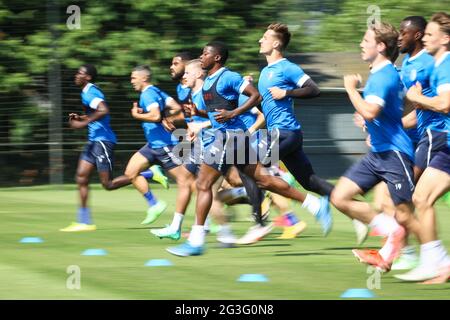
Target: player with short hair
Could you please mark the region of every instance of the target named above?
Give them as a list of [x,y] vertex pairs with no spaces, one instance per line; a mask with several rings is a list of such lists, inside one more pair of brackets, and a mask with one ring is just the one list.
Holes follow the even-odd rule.
[[142,170],[147,168],[150,164],[160,164],[164,170],[168,172],[177,182],[178,190],[175,208],[176,212],[184,212],[191,195],[190,188],[192,181],[189,173],[181,164],[181,159],[171,151],[178,143],[178,139],[171,133],[167,131],[161,122],[163,115],[167,113],[175,115],[181,113],[181,106],[171,97],[151,83],[152,75],[151,69],[147,66],[139,66],[134,68],[131,74],[131,83],[136,91],[140,92],[139,106],[135,102],[131,111],[133,118],[142,121],[142,126],[147,143],[131,157],[126,167],[125,174],[132,182],[135,187],[145,198],[149,206],[146,217],[141,224],[149,224],[155,221],[165,209],[168,205],[163,201],[158,201],[150,190],[148,184],[143,176],[139,174]]
[[[357,91],[357,87],[361,80],[360,75],[345,75],[344,80],[344,85],[351,101],[357,112],[365,119],[371,142],[371,150],[365,157],[350,168],[339,180],[331,196],[332,203],[341,211],[350,217],[355,218],[371,226],[387,237],[387,241],[381,250],[353,250],[354,255],[361,261],[375,266],[384,271],[390,270],[393,261],[398,255],[401,248],[405,233],[404,226],[410,231],[419,236],[419,223],[414,219],[412,201],[412,194],[414,189],[413,172],[413,163],[414,155],[411,140],[404,131],[401,120],[403,113],[403,104],[402,97],[403,87],[398,72],[390,60],[397,49],[398,33],[392,25],[380,22],[368,28],[360,45],[362,52],[362,59],[371,64],[370,76],[365,86],[363,96]],[[359,194],[364,194],[381,181],[386,181],[390,194],[396,208],[396,217],[399,223],[392,217],[385,214],[378,214],[368,203],[352,199]]]
[[[118,177],[112,180],[112,174],[114,158],[113,150],[117,141],[116,136],[110,125],[110,121],[109,108],[105,100],[105,96],[98,86],[94,85],[97,75],[97,69],[92,64],[84,64],[78,70],[75,76],[75,84],[82,88],[81,99],[86,115],[81,115],[74,113],[69,113],[69,126],[74,129],[79,129],[88,127],[88,142],[80,156],[77,169],[76,178],[78,186],[81,204],[78,212],[77,221],[67,227],[59,230],[65,232],[93,231],[97,228],[93,223],[90,209],[87,205],[89,192],[89,179],[91,174],[95,167],[97,168],[101,184],[107,190],[114,190],[130,184],[131,180],[124,176]],[[165,178],[158,166],[154,166],[148,171],[152,174],[147,177],[152,178],[156,181],[163,183]]]
[[[262,96],[262,110],[264,114],[269,138],[274,136],[274,139],[268,139],[267,144],[269,146],[266,156],[270,156],[274,146],[279,146],[279,157],[289,171],[306,190],[315,192],[323,196],[320,200],[309,192],[301,207],[307,208],[321,224],[324,235],[328,234],[332,227],[332,216],[327,214],[328,210],[320,211],[323,202],[327,202],[333,186],[316,175],[309,160],[303,150],[303,135],[300,124],[297,120],[293,108],[293,98],[310,98],[317,97],[320,93],[318,86],[299,66],[284,58],[283,53],[290,41],[291,35],[286,24],[272,23],[267,29],[259,41],[260,47],[259,52],[265,56],[268,64],[261,72],[258,84],[258,89]],[[270,166],[269,162],[264,158],[260,161],[265,165]]]
[[427,52],[434,57],[434,68],[430,77],[430,83],[432,91],[431,96],[427,96],[422,92],[423,88],[420,82],[410,87],[407,94],[407,98],[416,104],[417,111],[430,111],[437,114],[443,115],[445,122],[446,142],[447,146],[439,151],[431,160],[418,181],[413,197],[414,202],[421,226],[421,235],[420,262],[418,267],[403,275],[396,275],[397,278],[407,281],[428,281],[428,283],[438,283],[447,282],[450,276],[450,259],[445,248],[437,235],[434,203],[450,189],[450,57],[450,16],[442,11],[433,15],[425,30],[424,43]]

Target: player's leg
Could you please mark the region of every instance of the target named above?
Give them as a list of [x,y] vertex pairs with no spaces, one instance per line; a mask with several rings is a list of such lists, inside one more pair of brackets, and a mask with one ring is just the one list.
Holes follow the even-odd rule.
[[281,130],[279,143],[280,157],[288,170],[302,186],[304,188],[308,191],[314,192],[323,196],[329,196],[331,193],[334,186],[326,180],[321,178],[316,175],[308,158],[303,150],[303,136],[301,131],[295,131]]
[[175,210],[173,219],[170,225],[169,225],[164,228],[151,230],[151,233],[161,238],[169,238],[175,240],[180,239],[181,235],[181,231],[182,225],[187,207],[189,205],[192,193],[191,186],[195,180],[195,176],[182,165],[171,168],[167,172],[176,180],[177,186],[177,195],[175,205]]
[[[229,187],[231,187],[226,181],[223,177],[219,177],[219,178],[213,186],[213,200],[212,205],[210,211],[210,215],[218,225],[218,230],[216,240],[225,246],[230,246],[236,243],[237,238],[233,233],[232,229],[225,212],[224,203],[219,195],[223,191],[227,191],[222,189],[219,193],[219,189],[226,185]],[[231,167],[229,171],[231,171]]]
[[87,204],[88,203],[89,189],[89,179],[91,174],[95,167],[95,159],[92,154],[92,149],[95,143],[89,142],[85,147],[85,149],[80,156],[78,163],[76,174],[76,181],[78,188],[79,194],[80,206],[77,213],[77,222],[73,223],[67,227],[59,230],[65,232],[92,231],[96,230],[96,226],[93,224],[90,209]]
[[[246,174],[254,178],[260,188],[276,193],[288,198],[296,200],[302,203],[307,199],[307,195],[290,186],[287,182],[280,178],[270,175],[264,167],[259,162],[255,165],[252,164],[245,166],[244,171]],[[323,226],[324,235],[327,235],[331,229],[332,223],[328,199],[322,198],[317,202],[310,202],[307,207],[307,210],[321,218],[324,217],[322,226]]]
[[149,224],[155,221],[161,214],[167,206],[165,202],[157,200],[149,188],[147,180],[142,176],[141,177],[140,172],[147,168],[153,159],[155,161],[155,155],[153,154],[153,150],[146,145],[133,155],[130,159],[125,170],[125,175],[129,178],[133,185],[143,196],[147,202],[149,206],[146,218],[140,224]]
[[443,171],[430,167],[424,171],[420,178],[413,196],[413,199],[419,219],[421,227],[421,235],[420,262],[418,267],[405,274],[396,276],[400,279],[408,281],[424,281],[438,276],[441,268],[450,266],[450,261],[445,248],[442,243],[438,238],[437,231],[434,204],[446,191],[450,190],[450,175]]
[[[396,207],[391,198],[388,186],[385,182],[380,182],[373,188],[374,194],[374,198],[373,202],[376,211],[395,217]],[[400,255],[394,261],[392,265],[391,270],[407,270],[412,269],[416,267],[418,263],[418,255],[416,254],[416,250],[414,246],[409,244],[408,240],[409,234],[407,230],[406,230],[404,246],[402,247]],[[381,234],[377,234],[376,230],[374,230],[369,234],[372,236],[382,236]]]
[[182,256],[200,255],[204,253],[205,233],[204,227],[205,221],[212,204],[213,196],[212,188],[214,184],[221,175],[222,173],[214,167],[203,163],[200,167],[197,178],[196,185],[197,192],[196,211],[196,222],[192,227],[188,239],[184,244],[177,246],[168,248],[167,251],[175,255]]
[[[330,208],[321,204],[329,201],[328,198],[333,188],[331,184],[315,175],[309,160],[304,153],[302,149],[303,141],[303,137],[301,131],[281,130],[275,129],[270,136],[270,139],[276,139],[273,141],[278,141],[278,145],[279,159],[270,159],[272,163],[282,160],[288,170],[301,185],[308,190],[310,190],[326,196],[319,199],[319,198],[307,192],[305,201],[302,202],[302,206],[315,216],[316,220],[320,222],[323,231],[326,236],[331,231],[332,225],[332,217]],[[276,150],[277,143],[270,143],[270,148],[267,154],[272,158],[276,157],[273,151]],[[323,208],[322,211],[318,209]]]

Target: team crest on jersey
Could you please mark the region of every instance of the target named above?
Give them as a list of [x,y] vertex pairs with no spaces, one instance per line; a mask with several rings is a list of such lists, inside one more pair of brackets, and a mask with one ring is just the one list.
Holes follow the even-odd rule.
[[270,71],[268,74],[268,79],[270,80],[273,76],[273,71]]

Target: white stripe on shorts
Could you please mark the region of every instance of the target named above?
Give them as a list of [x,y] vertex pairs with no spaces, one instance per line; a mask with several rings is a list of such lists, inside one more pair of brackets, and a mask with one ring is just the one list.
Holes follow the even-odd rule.
[[415,187],[410,175],[403,160],[401,155],[399,151],[394,150],[394,151],[400,160],[402,164],[407,177],[410,185],[410,190],[413,191]]
[[226,152],[226,148],[230,137],[228,131],[226,131],[226,140],[224,145],[223,148],[222,154],[220,158],[220,162],[218,167],[218,171],[222,171],[221,170],[224,160]]
[[102,146],[106,155],[107,159],[108,160],[111,172],[112,172],[113,168],[112,170],[112,164],[110,160],[109,155],[105,146],[102,141],[98,141]]
[[174,163],[179,166],[180,165],[183,163],[176,157],[175,156],[167,146],[166,146],[164,147],[163,148]]
[[265,165],[267,161],[267,159],[271,154],[272,149],[277,142],[278,142],[280,137],[280,133],[278,128],[273,129],[275,130],[277,134],[276,138],[272,140],[270,145],[263,159],[262,159],[261,163]]
[[427,167],[428,167],[431,160],[431,152],[432,148],[433,140],[432,134],[430,129],[428,128],[426,131],[428,136],[429,144],[427,155]]

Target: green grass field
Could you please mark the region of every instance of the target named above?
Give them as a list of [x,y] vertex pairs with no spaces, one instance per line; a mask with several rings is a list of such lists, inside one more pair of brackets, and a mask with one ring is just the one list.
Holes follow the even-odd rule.
[[[338,299],[347,288],[365,288],[371,274],[367,273],[367,267],[357,262],[350,251],[355,245],[355,236],[350,220],[334,210],[334,231],[326,238],[322,237],[320,226],[314,223],[314,219],[296,204],[295,210],[308,224],[308,229],[296,240],[281,240],[275,239],[282,231],[278,228],[268,237],[254,245],[228,249],[219,248],[213,234],[207,237],[207,254],[198,257],[178,258],[166,252],[165,248],[177,243],[168,239],[159,240],[149,233],[149,228],[139,225],[145,214],[146,203],[132,187],[108,193],[96,185],[91,190],[91,205],[95,221],[99,230],[87,233],[64,233],[57,231],[74,220],[77,200],[75,185],[67,185],[57,188],[44,186],[24,188],[0,188],[1,243],[0,264],[0,299],[237,299]],[[393,277],[393,272],[381,276],[381,289],[373,289],[378,299],[450,299],[450,284],[428,286],[401,282]],[[174,208],[176,190],[172,184],[171,190],[154,189],[157,196],[167,201],[169,206],[165,214],[150,227],[161,227],[171,221]],[[450,250],[450,208],[440,201],[438,208],[439,231],[446,247]],[[66,283],[69,276],[66,268],[75,264],[81,268],[81,290],[67,290]],[[238,235],[242,235],[250,225],[245,219],[250,209],[247,205],[236,206],[238,220],[232,224]],[[258,273],[266,275],[270,281],[259,283],[245,283],[236,281],[240,275],[246,273]],[[145,267],[145,262],[150,259],[169,259],[174,265],[170,267]],[[82,251],[89,248],[103,248],[109,253],[105,256],[81,256]],[[38,244],[23,244],[18,242],[24,237],[40,237],[46,242]],[[184,231],[188,231],[193,221],[193,204],[191,204],[184,225]],[[369,238],[363,246],[379,248],[380,238]]]

